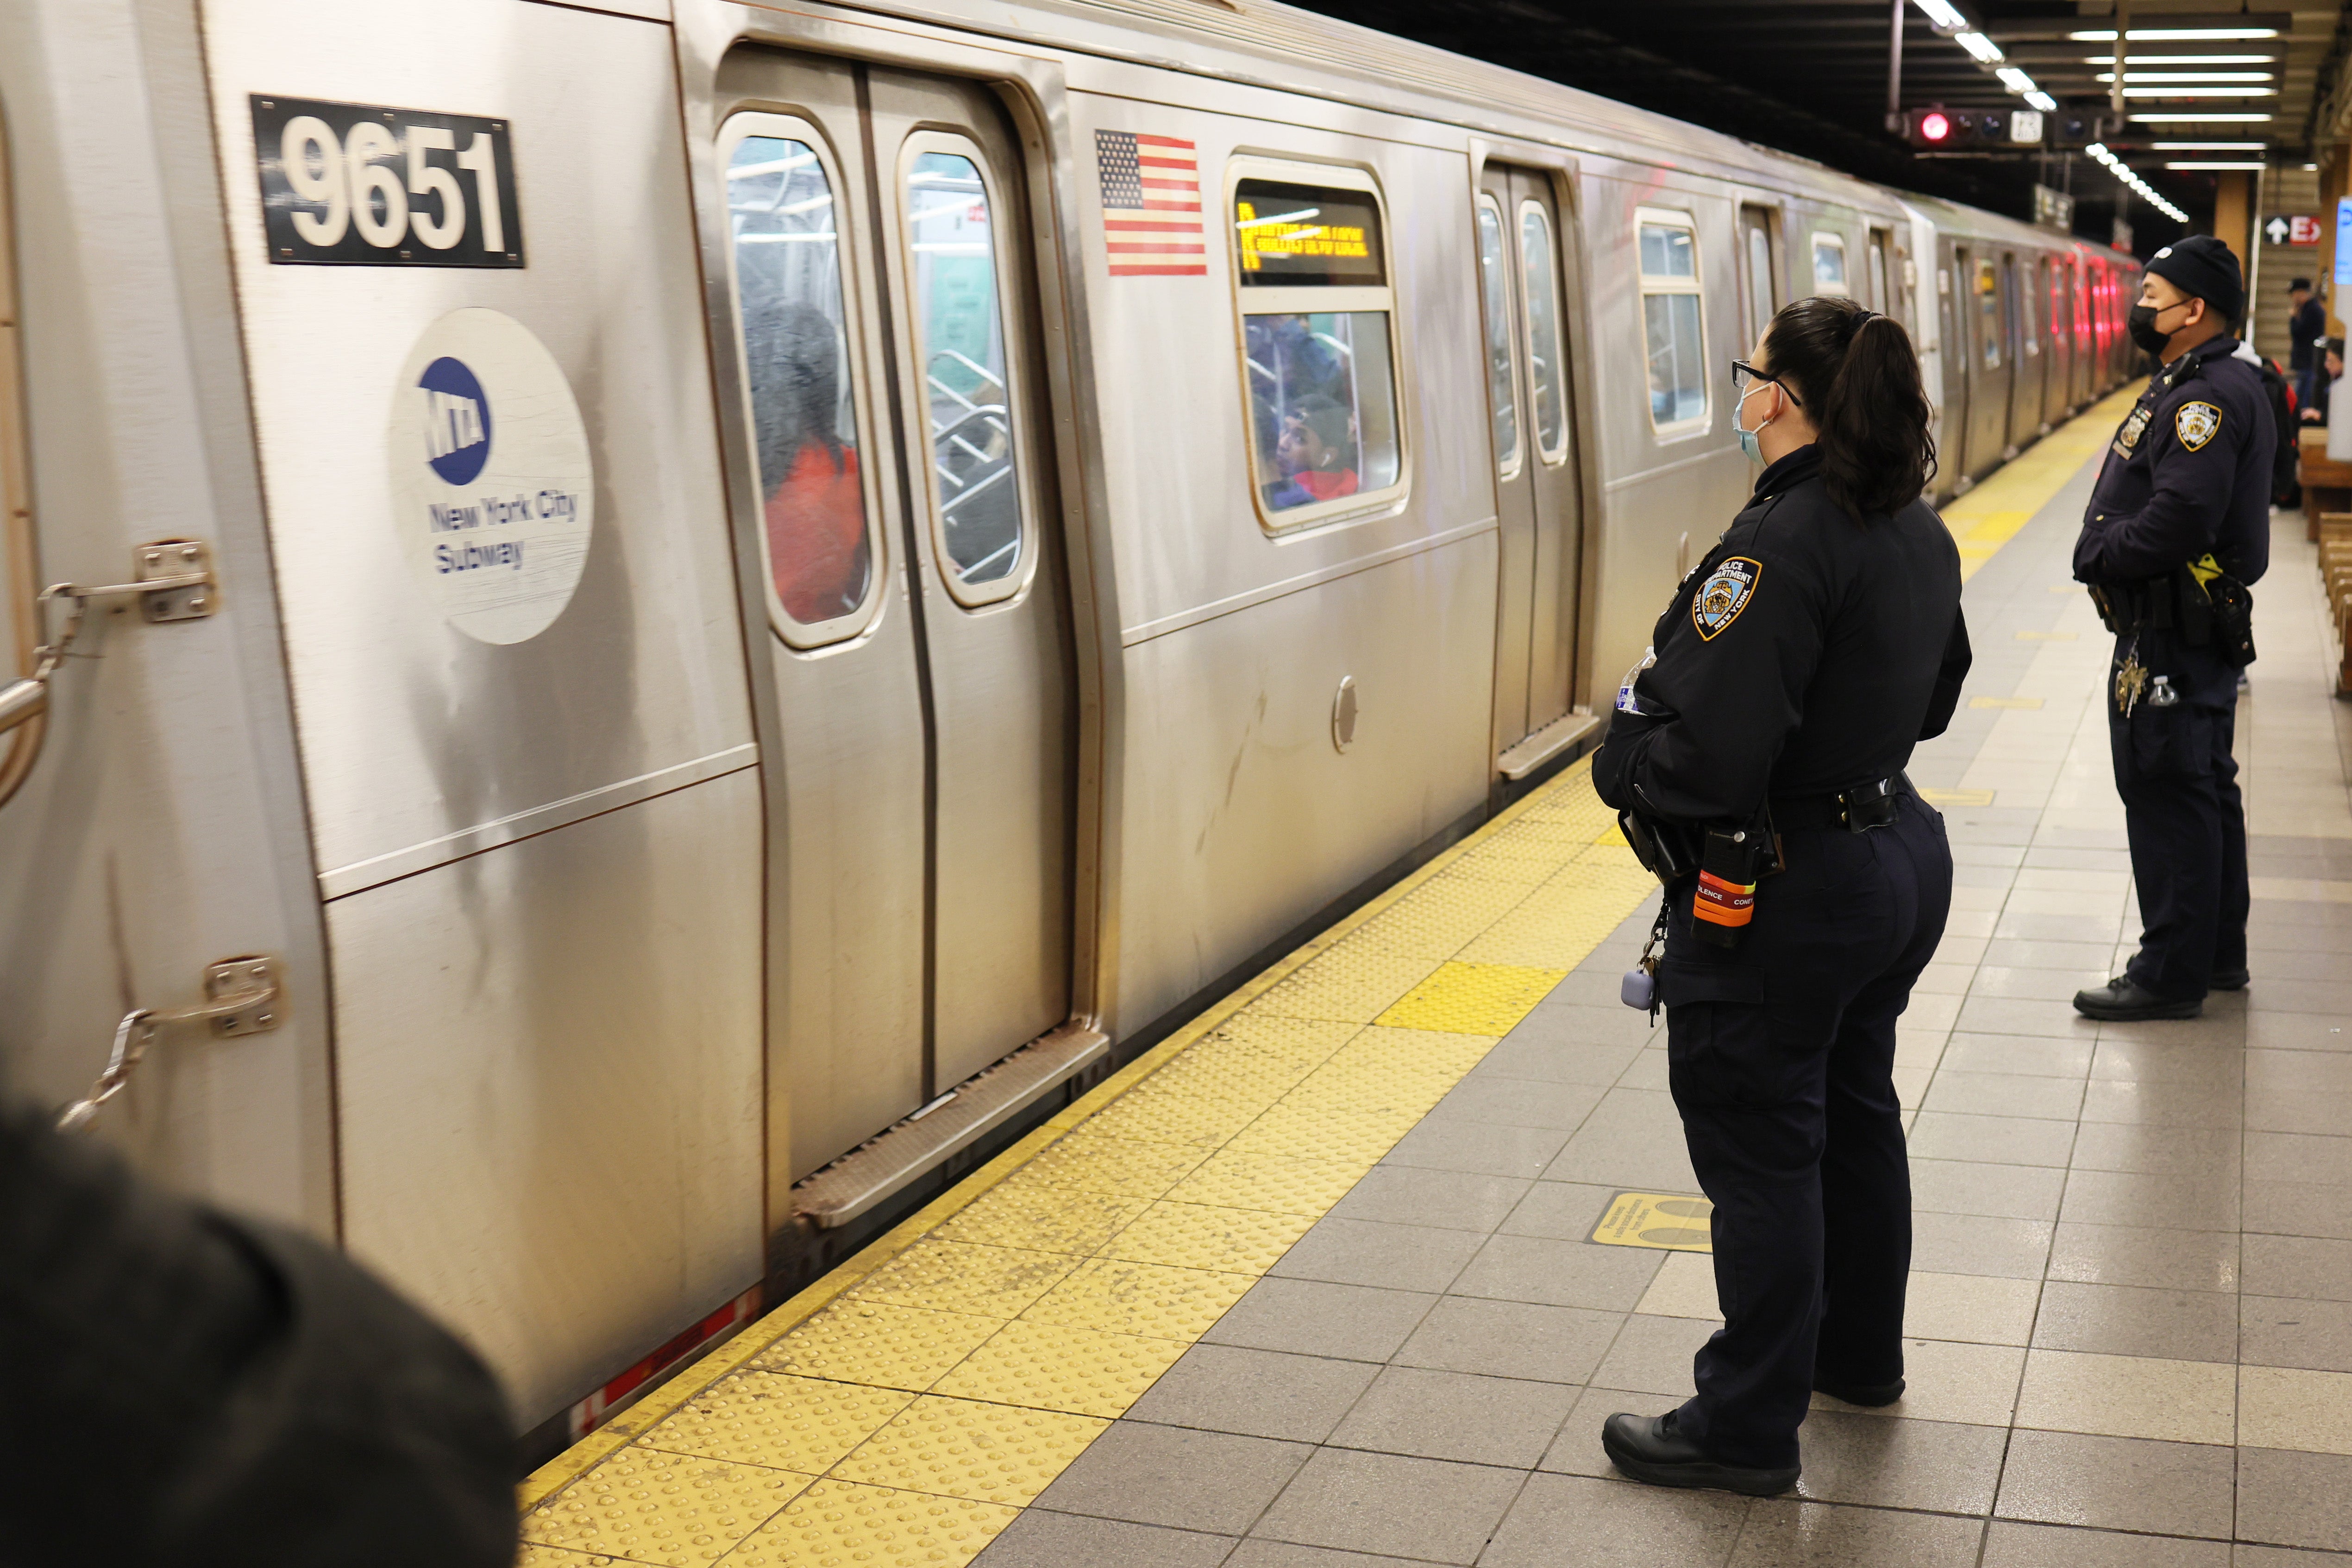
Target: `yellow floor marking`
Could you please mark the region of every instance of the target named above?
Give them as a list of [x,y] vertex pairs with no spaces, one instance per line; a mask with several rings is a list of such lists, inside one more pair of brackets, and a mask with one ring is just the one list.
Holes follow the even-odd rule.
[[2014,697],[1978,696],[1971,699],[1969,706],[1973,709],[1990,709],[2039,710],[2043,707],[2043,699],[2036,697]]
[[1914,786],[1920,797],[1930,804],[1939,805],[1990,806],[1994,803],[1996,792],[1990,790],[1938,789]]
[[2069,483],[2086,462],[2105,446],[2146,385],[2137,379],[2055,429],[1942,510],[1943,519],[1954,536],[1960,555],[1963,581],[1969,577]]
[[632,1564],[965,1563],[1156,1379],[1655,887],[1633,862],[1580,763],[1121,1071],[921,1213],[676,1377],[530,1479],[522,1490],[532,1568],[578,1568],[599,1553]]
[[1710,1215],[1714,1205],[1702,1195],[1620,1192],[1613,1197],[1589,1239],[1596,1243],[1675,1251],[1711,1252]]

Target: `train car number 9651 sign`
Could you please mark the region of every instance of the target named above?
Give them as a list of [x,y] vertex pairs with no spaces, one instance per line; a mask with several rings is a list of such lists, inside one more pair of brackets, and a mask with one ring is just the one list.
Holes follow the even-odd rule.
[[250,100],[269,261],[283,264],[521,268],[525,262],[509,122],[455,114],[254,95]]

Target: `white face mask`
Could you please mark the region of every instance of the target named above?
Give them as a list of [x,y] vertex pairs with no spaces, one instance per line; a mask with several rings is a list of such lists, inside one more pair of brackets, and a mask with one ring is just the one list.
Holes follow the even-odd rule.
[[1739,426],[1738,420],[1748,398],[1756,392],[1774,384],[1759,379],[1744,393],[1735,411],[1734,430],[1743,452],[1752,462],[1761,465],[1764,461],[1758,437],[1762,428],[1773,422],[1772,418],[1767,418],[1752,430]]

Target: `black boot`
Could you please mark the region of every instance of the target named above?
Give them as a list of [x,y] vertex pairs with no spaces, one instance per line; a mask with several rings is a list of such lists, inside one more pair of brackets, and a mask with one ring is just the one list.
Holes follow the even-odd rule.
[[2221,992],[2235,992],[2244,990],[2250,983],[2250,974],[2248,969],[2241,967],[2234,970],[2215,972],[2210,982],[2210,990]]
[[2078,1012],[2096,1020],[2124,1022],[2148,1020],[2197,1018],[2202,1012],[2202,998],[2178,1000],[2163,998],[2141,987],[2127,975],[2118,975],[2103,987],[2077,992],[2073,1003]]
[[1634,1479],[1663,1486],[1727,1489],[1750,1496],[1771,1496],[1790,1489],[1800,1477],[1800,1468],[1769,1468],[1729,1465],[1709,1458],[1696,1444],[1678,1431],[1672,1412],[1663,1416],[1648,1417],[1622,1413],[1611,1415],[1605,1423],[1601,1438],[1605,1451],[1620,1471]]

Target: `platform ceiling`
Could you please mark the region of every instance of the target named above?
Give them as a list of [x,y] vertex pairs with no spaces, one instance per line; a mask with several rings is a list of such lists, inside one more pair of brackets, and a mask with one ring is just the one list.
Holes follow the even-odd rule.
[[[2078,233],[2105,240],[2122,190],[2110,174],[2083,156],[1919,154],[1885,129],[1893,0],[1300,0],[1307,8],[1521,69],[1815,159],[1866,178],[2029,217],[2037,178],[2076,195]],[[2257,124],[2126,125],[2106,139],[2202,229],[2211,223],[2215,176],[2160,167],[2184,157],[2264,157],[2295,165],[2312,156],[2315,95],[2340,72],[2347,45],[2343,0],[2250,0],[2237,8],[2200,0],[2143,0],[2130,7],[2130,28],[2223,25],[2239,19],[2281,25],[2281,37],[2264,40],[2132,42],[2126,82],[2135,71],[2215,70],[2268,75],[2273,95],[2252,100],[2134,99],[2130,112],[2265,111],[2272,119]],[[2112,65],[2093,60],[2114,45],[2069,39],[2069,32],[2115,26],[2108,0],[1956,0],[1957,8],[2065,108],[2105,113],[2107,85],[2095,78]],[[1906,0],[1901,99],[1907,107],[2021,107],[2021,100]],[[2144,202],[2131,201],[2128,214],[2143,253],[2182,231]],[[2262,141],[2261,152],[2183,154],[2149,148],[2154,140]],[[2209,63],[2179,56],[2257,57]]]

